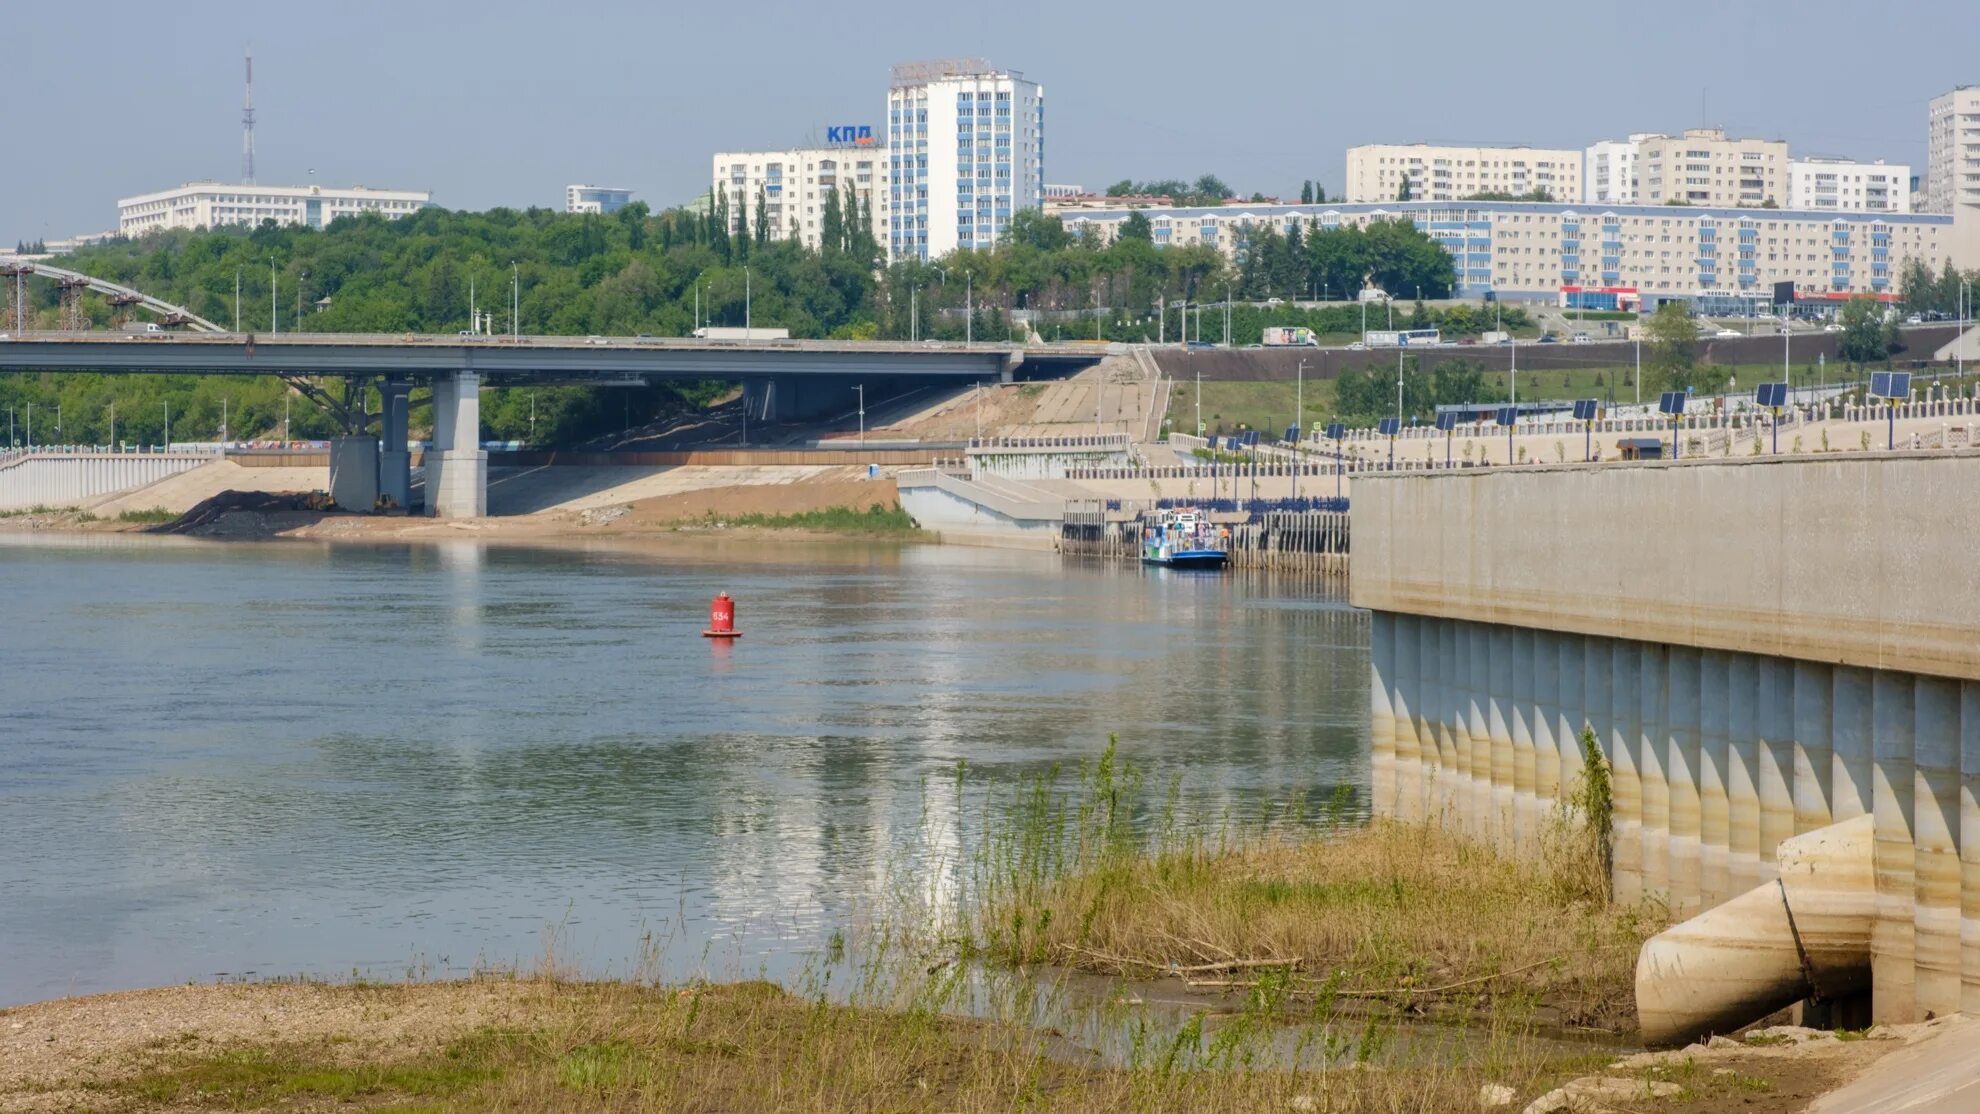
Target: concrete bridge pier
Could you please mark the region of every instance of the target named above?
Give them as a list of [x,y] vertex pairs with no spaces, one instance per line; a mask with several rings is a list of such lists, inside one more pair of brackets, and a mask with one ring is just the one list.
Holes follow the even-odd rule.
[[474,371],[458,371],[433,381],[434,432],[432,449],[426,456],[426,505],[429,516],[448,518],[484,517],[487,513],[487,453],[480,448],[479,400],[480,376]]
[[408,381],[387,378],[380,387],[383,401],[382,428],[378,470],[379,495],[393,509],[404,511],[411,504],[411,454],[407,447],[409,439],[409,397],[411,385]]

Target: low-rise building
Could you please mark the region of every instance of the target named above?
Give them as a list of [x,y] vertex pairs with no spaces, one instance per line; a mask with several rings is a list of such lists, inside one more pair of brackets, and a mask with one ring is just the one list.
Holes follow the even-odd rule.
[[1361,145],[1349,148],[1346,154],[1346,196],[1348,203],[1371,203],[1397,200],[1406,181],[1411,200],[1453,201],[1484,193],[1523,196],[1540,190],[1557,202],[1579,202],[1582,197],[1584,155],[1581,150],[1488,146],[1446,146],[1417,143]]
[[1782,140],[1732,139],[1720,128],[1688,129],[1678,136],[1655,134],[1635,137],[1638,184],[1636,203],[1726,207],[1780,207],[1788,204],[1788,145]]
[[1285,234],[1296,221],[1306,233],[1391,219],[1408,220],[1440,243],[1453,259],[1459,295],[1556,301],[1566,289],[1634,290],[1648,297],[1715,291],[1759,295],[1781,280],[1816,294],[1893,294],[1903,265],[1916,258],[1936,267],[1951,245],[1953,218],[1939,215],[1834,211],[1755,210],[1730,207],[1590,206],[1535,202],[1411,202],[1374,204],[1232,205],[1214,208],[1154,208],[1065,211],[1059,216],[1067,230],[1109,240],[1133,212],[1149,220],[1155,245],[1209,245],[1240,261],[1250,240],[1266,226]]
[[795,239],[814,250],[820,248],[827,197],[837,191],[843,212],[847,199],[855,197],[879,247],[886,248],[889,212],[887,149],[872,143],[869,129],[866,143],[853,142],[776,151],[728,152],[714,154],[711,196],[727,204],[731,235],[753,234],[760,209],[770,239]]
[[207,229],[233,225],[257,225],[268,219],[280,224],[321,228],[339,217],[376,213],[390,219],[405,216],[432,204],[429,191],[378,190],[362,186],[335,188],[316,186],[289,187],[202,181],[163,191],[118,200],[119,232],[131,237],[162,229]]
[[1888,165],[1882,160],[1863,162],[1842,158],[1816,156],[1790,161],[1787,209],[1864,211],[1899,213],[1911,211],[1911,171],[1908,165]]
[[565,200],[565,212],[570,213],[608,214],[624,208],[632,202],[632,191],[628,189],[578,184],[567,185]]

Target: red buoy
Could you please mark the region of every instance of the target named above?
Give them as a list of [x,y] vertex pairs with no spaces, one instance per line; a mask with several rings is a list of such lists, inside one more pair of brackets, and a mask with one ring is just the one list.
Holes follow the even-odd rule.
[[702,632],[704,637],[713,638],[740,638],[742,633],[734,627],[735,606],[733,600],[725,591],[717,595],[711,603],[710,627]]

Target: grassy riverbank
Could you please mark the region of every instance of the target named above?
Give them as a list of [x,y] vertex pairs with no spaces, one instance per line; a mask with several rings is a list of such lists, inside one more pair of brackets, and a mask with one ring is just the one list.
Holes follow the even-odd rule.
[[839,506],[782,514],[748,513],[722,515],[710,510],[699,525],[710,527],[813,531],[865,536],[894,536],[920,534],[920,529],[907,512],[897,504],[876,503],[862,510],[849,506]]
[[1564,814],[1549,854],[1517,862],[1429,827],[1360,822],[1345,791],[1314,816],[1294,802],[1241,819],[1191,813],[1174,789],[1157,793],[1110,748],[1080,770],[977,791],[967,770],[929,793],[981,818],[981,843],[896,880],[900,899],[835,939],[785,989],[750,981],[714,984],[647,971],[616,982],[577,981],[548,959],[541,974],[390,986],[279,984],[174,988],[0,1010],[0,1111],[40,1109],[719,1110],[1403,1111],[1477,1108],[1482,1088],[1528,1099],[1609,1060],[1627,1033],[1592,1039],[1573,1031],[1623,1026],[1636,943],[1655,925],[1642,911],[1609,908],[1601,891],[1599,834]]

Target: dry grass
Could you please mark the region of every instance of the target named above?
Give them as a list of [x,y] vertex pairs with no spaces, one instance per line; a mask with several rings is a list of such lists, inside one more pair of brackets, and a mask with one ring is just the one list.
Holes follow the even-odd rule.
[[1134,772],[1118,766],[1111,749],[1082,776],[1082,789],[1069,798],[1040,787],[1015,805],[1003,839],[985,855],[974,922],[978,944],[989,956],[1013,964],[1050,964],[1125,976],[1184,978],[1194,986],[1251,989],[1265,984],[1295,1001],[1382,1003],[1409,1014],[1517,1010],[1569,1026],[1633,1030],[1633,967],[1641,942],[1663,926],[1660,910],[1613,906],[1606,898],[1606,841],[1574,812],[1562,812],[1532,858],[1512,859],[1430,824],[1347,824],[1345,800],[1335,802],[1317,837],[1310,825],[1194,826],[1165,821],[1151,838],[1137,837],[1127,820],[1145,794]]
[[[1296,1073],[1240,1060],[1212,1064],[1221,1037],[1194,1025],[1138,1066],[1102,1065],[1044,1032],[1001,1023],[965,1020],[913,1008],[885,1011],[824,1003],[759,983],[663,988],[523,979],[508,985],[507,1021],[467,1029],[442,1042],[378,1040],[354,1010],[349,1025],[296,1040],[274,1019],[262,1039],[206,1035],[194,1029],[95,1061],[88,1081],[65,1081],[57,1108],[126,1111],[193,1110],[592,1111],[919,1110],[1240,1111],[1388,1111],[1469,1108],[1477,1102],[1478,1076],[1468,1069],[1398,1070],[1355,1064]],[[376,988],[329,988],[272,984],[228,991],[252,996],[270,1019],[285,1017],[284,998],[350,996],[375,1006]],[[58,1092],[26,1084],[0,1091],[0,1110],[29,1109]],[[457,986],[392,988],[399,1000],[454,993]]]

